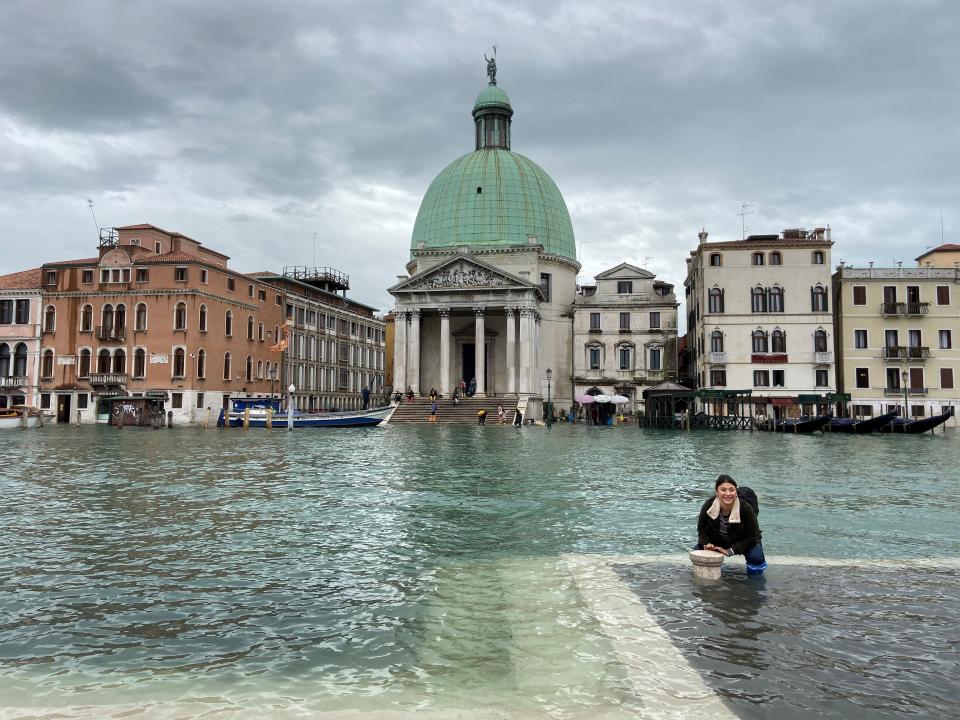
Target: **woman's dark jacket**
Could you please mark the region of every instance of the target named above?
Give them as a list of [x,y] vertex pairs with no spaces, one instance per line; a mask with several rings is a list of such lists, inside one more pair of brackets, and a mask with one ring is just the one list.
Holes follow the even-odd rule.
[[[761,533],[756,515],[749,503],[738,500],[740,516],[740,522],[736,523],[732,522],[728,524],[728,535],[733,540],[732,549],[735,554],[744,554],[754,545],[761,542]],[[720,546],[719,518],[713,519],[707,514],[716,497],[706,500],[701,509],[698,520],[698,541],[700,545],[712,544]]]

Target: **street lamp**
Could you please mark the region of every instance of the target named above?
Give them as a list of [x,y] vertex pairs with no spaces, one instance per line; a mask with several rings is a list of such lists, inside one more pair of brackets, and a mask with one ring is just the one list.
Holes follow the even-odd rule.
[[271,382],[271,387],[270,396],[272,400],[274,396],[274,385],[276,378],[277,374],[277,370],[274,364],[270,364],[268,370],[268,375]]
[[905,433],[907,429],[908,413],[908,381],[909,375],[907,370],[902,370],[901,376],[904,394],[904,413],[903,418],[904,422],[903,427]]
[[546,371],[546,376],[548,384],[547,413],[546,424],[548,426],[552,425],[552,418],[551,395],[551,388],[552,370],[548,367]]

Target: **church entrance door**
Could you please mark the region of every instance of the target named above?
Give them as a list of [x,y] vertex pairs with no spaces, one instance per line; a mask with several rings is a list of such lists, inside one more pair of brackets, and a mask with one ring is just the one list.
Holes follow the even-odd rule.
[[[469,385],[471,380],[475,377],[476,373],[475,343],[462,343],[462,355],[461,359],[462,375],[463,380]],[[488,369],[489,367],[489,355],[488,348],[485,344],[484,381],[484,386],[489,394],[490,389],[487,381],[489,377]]]

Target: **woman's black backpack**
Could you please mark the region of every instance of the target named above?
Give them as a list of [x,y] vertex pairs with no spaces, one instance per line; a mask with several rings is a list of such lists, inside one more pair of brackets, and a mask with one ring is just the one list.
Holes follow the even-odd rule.
[[744,486],[737,487],[737,494],[740,500],[748,503],[754,511],[755,515],[759,515],[759,507],[757,495],[751,488]]

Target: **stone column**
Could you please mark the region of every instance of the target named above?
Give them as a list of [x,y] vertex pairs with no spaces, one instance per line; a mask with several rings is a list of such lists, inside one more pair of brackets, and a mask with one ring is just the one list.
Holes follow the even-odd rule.
[[485,397],[485,306],[474,306],[476,320],[475,321],[475,354],[476,390],[476,396]]
[[519,336],[520,350],[519,385],[518,392],[522,395],[530,393],[531,337],[530,327],[531,329],[532,310],[528,308],[519,308],[520,320]]
[[439,308],[440,320],[440,378],[438,391],[441,395],[447,396],[450,392],[450,308],[446,307]]
[[542,317],[540,313],[535,311],[533,319],[533,354],[531,371],[532,375],[532,381],[531,386],[534,392],[539,395],[543,395],[542,382],[544,378],[542,375],[540,364],[542,354],[540,349]]
[[419,309],[410,311],[409,353],[408,357],[409,371],[409,384],[415,396],[420,395],[420,358],[421,312]]
[[507,376],[507,394],[512,395],[516,394],[516,352],[515,337],[516,333],[515,322],[515,308],[511,307],[505,307],[506,319],[506,334]]
[[[395,337],[393,382],[395,391],[405,392],[407,385],[407,366],[406,362],[407,352],[407,311],[397,310],[393,313],[395,317]],[[337,386],[335,377],[333,386],[329,390],[334,391]]]

